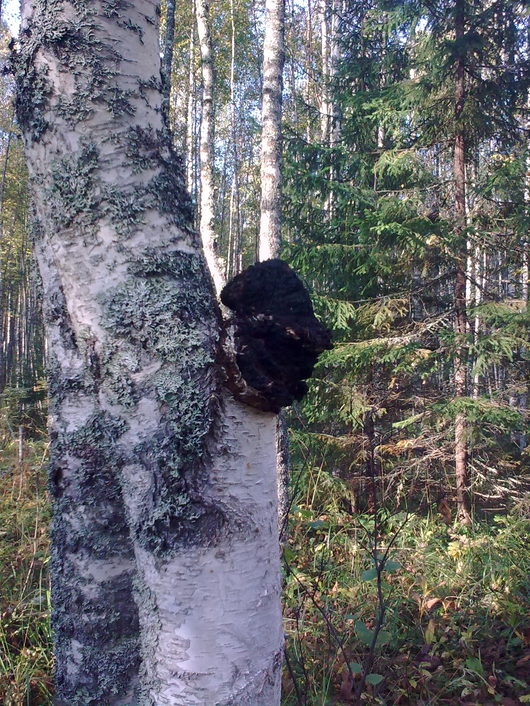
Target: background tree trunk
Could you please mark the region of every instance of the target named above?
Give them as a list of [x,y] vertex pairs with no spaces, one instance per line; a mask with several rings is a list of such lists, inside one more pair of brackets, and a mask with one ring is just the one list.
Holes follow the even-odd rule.
[[197,24],[201,53],[202,83],[202,104],[200,154],[200,231],[204,250],[209,269],[212,276],[217,294],[221,291],[224,281],[223,273],[224,269],[218,255],[217,241],[214,228],[214,125],[214,67],[209,15],[209,4],[207,0],[196,0],[196,10]]
[[173,50],[175,38],[175,24],[176,0],[166,0],[165,29],[162,44],[163,51],[161,65],[162,87],[162,94],[163,96],[162,107],[166,121],[169,127],[172,80],[171,82],[173,59]]
[[[454,367],[454,377],[455,397],[457,401],[466,395],[466,381],[467,375],[465,337],[467,330],[466,293],[466,270],[467,254],[465,230],[467,222],[466,192],[465,132],[461,123],[465,100],[465,67],[463,58],[459,58],[456,67],[455,102],[454,182],[455,186],[455,212],[457,233],[460,237],[462,250],[461,256],[456,262],[455,297],[455,329],[457,337]],[[459,411],[455,418],[455,463],[457,502],[457,518],[460,523],[466,525],[471,524],[469,489],[470,484],[467,451],[466,417],[463,411]],[[463,39],[465,24],[465,0],[455,0],[455,36],[457,41]]]
[[285,0],[266,0],[265,30],[263,64],[262,130],[261,151],[261,196],[259,250],[259,259],[264,260],[279,257],[281,238],[281,129],[282,107],[282,76],[285,57],[284,44],[285,18]]

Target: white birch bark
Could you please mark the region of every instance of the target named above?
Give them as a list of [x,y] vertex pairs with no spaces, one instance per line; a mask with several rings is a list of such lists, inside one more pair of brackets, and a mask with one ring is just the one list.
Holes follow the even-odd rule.
[[[282,135],[281,131],[283,74],[285,55],[285,0],[265,0],[265,28],[263,58],[262,127],[261,152],[261,185],[260,226],[258,246],[258,259],[261,261],[279,257],[281,244],[282,146]],[[287,522],[289,503],[288,492],[289,470],[288,433],[285,420],[282,414],[278,422],[276,437],[276,460],[278,480],[279,515],[279,528],[283,539],[286,535]]]
[[329,91],[330,81],[330,44],[331,22],[331,4],[332,0],[321,0],[320,10],[321,38],[321,54],[322,74],[321,97],[320,109],[321,119],[321,139],[324,144],[329,142],[331,112]]
[[[528,234],[523,236],[522,245],[521,288],[522,303],[528,314],[529,307],[530,242]],[[528,401],[530,394],[530,377],[527,373],[526,385],[523,385],[522,391],[519,398],[519,406],[523,415],[523,420],[526,422],[528,418]],[[526,162],[524,200],[527,209],[530,203],[530,155],[527,155]],[[518,442],[520,450],[523,451],[528,447],[528,434],[524,429],[519,435]],[[529,134],[530,128],[530,113],[527,111],[526,128],[526,134]],[[523,347],[521,352],[523,359],[526,355],[527,351],[527,347]],[[527,97],[527,107],[530,111],[530,93]],[[528,362],[524,372],[528,372]]]
[[[305,69],[306,73],[305,86],[305,97],[306,109],[309,109],[311,102],[311,87],[313,67],[312,57],[313,53],[313,23],[312,0],[307,0],[307,6],[305,32]],[[306,121],[305,138],[308,143],[311,141],[311,120],[306,117]]]
[[228,254],[226,266],[227,279],[233,277],[241,271],[241,262],[242,258],[241,245],[240,203],[239,186],[239,165],[238,132],[236,124],[235,68],[236,62],[236,30],[234,1],[230,0],[231,38],[230,92],[230,119],[232,163],[232,171],[229,212]]
[[219,294],[224,284],[224,267],[219,257],[214,226],[214,110],[214,68],[209,16],[209,0],[195,0],[197,25],[201,54],[202,86],[202,109],[200,143],[200,231],[205,255],[217,294]]
[[170,120],[170,106],[171,100],[173,53],[175,26],[176,0],[166,0],[165,27],[164,35],[162,41],[162,58],[161,62],[162,92],[163,96],[162,107],[163,113],[168,125]]
[[285,18],[285,0],[265,0],[265,30],[263,60],[262,132],[261,147],[261,195],[259,249],[259,261],[279,257],[281,239],[281,129],[282,107],[282,79],[285,54],[284,44]]
[[[190,29],[189,48],[188,83],[187,108],[186,131],[185,157],[186,163],[186,184],[188,192],[193,195],[195,191],[195,157],[194,153],[195,141],[195,99],[196,95],[195,74],[195,23],[192,22]],[[195,0],[192,0],[192,10],[195,14]]]
[[[340,14],[343,10],[342,0],[322,0],[321,17],[322,61],[322,72],[323,76],[322,87],[321,118],[321,137],[324,144],[331,148],[337,147],[340,137],[340,120],[338,103],[335,96],[340,54],[339,34],[340,30]],[[330,219],[333,215],[335,198],[334,189],[334,182],[337,176],[335,165],[335,157],[332,152],[329,176],[330,188],[324,207]],[[383,135],[382,131],[379,135],[382,145]]]
[[276,706],[279,702],[282,641],[275,463],[275,417],[240,406],[218,385],[219,320],[199,243],[191,225],[191,205],[185,189],[182,162],[173,154],[162,120],[157,5],[149,0],[134,0],[113,12],[76,1],[26,0],[23,5],[25,27],[13,61],[18,88],[17,110],[27,152],[36,216],[34,233],[44,292],[45,319],[49,350],[51,459],[50,485],[54,499],[52,567],[56,670],[56,703],[60,706],[151,706]]

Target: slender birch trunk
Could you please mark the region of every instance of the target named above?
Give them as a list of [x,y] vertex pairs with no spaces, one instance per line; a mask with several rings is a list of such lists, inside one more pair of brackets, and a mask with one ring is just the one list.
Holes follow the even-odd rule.
[[[455,120],[454,163],[456,234],[462,249],[456,261],[456,274],[454,295],[455,307],[455,330],[457,338],[457,345],[454,364],[454,377],[455,397],[457,401],[466,395],[467,359],[464,339],[467,331],[466,294],[466,272],[467,250],[464,232],[467,218],[466,207],[465,148],[465,133],[461,123],[465,100],[465,70],[464,61],[462,57],[457,61],[456,70],[455,97]],[[470,484],[468,461],[466,418],[464,412],[460,411],[455,416],[455,465],[457,500],[457,518],[460,523],[466,525],[471,524],[469,488]],[[465,0],[455,0],[455,34],[457,41],[464,36],[465,10]]]
[[166,0],[165,30],[162,41],[162,46],[163,50],[161,64],[162,90],[162,106],[163,114],[168,126],[170,123],[170,110],[171,98],[173,54],[175,27],[176,0]]
[[330,38],[331,30],[332,0],[321,0],[320,14],[321,16],[321,53],[322,77],[320,111],[321,115],[321,139],[324,144],[328,144],[329,140],[331,119],[330,92]]
[[[530,263],[530,242],[527,234],[522,240],[521,294],[523,306],[529,313],[529,285]],[[526,385],[523,381],[522,389],[519,399],[519,405],[523,418],[524,425],[528,419],[528,403],[530,396],[530,365],[527,360],[523,365],[523,375],[526,379]],[[530,154],[527,154],[526,163],[524,196],[524,200],[526,208],[530,208]],[[528,442],[528,432],[524,430],[518,434],[518,444],[521,452],[527,448]],[[528,135],[530,131],[530,94],[527,95],[527,105],[526,134]],[[523,347],[521,353],[524,360],[529,348]]]
[[[339,33],[340,13],[343,4],[338,0],[322,0],[321,13],[322,67],[321,132],[321,139],[326,146],[332,149],[338,145],[340,134],[340,121],[338,104],[335,98],[338,68],[340,56]],[[335,164],[335,156],[332,150],[330,154],[329,191],[324,207],[329,219],[333,216],[335,196],[334,191],[334,182],[337,176]]]
[[234,1],[230,0],[231,36],[230,94],[230,121],[232,156],[232,173],[230,199],[229,217],[228,255],[226,269],[228,279],[234,276],[241,270],[241,239],[240,216],[239,173],[239,163],[238,134],[236,122],[235,68],[236,60],[236,34]]
[[219,294],[224,284],[223,265],[218,254],[217,240],[214,228],[214,141],[215,137],[214,128],[215,124],[214,111],[214,68],[209,16],[209,0],[196,0],[196,11],[197,25],[201,54],[202,84],[202,108],[200,146],[200,231],[205,255],[217,294]]
[[[258,256],[260,261],[279,257],[281,244],[282,141],[281,136],[283,68],[285,59],[285,0],[266,0],[265,9],[265,29],[263,59],[262,128],[261,151],[261,200]],[[281,414],[277,429],[277,463],[279,510],[279,525],[282,538],[286,533],[289,502],[288,495],[289,464],[288,433],[285,418]]]
[[180,160],[174,155],[161,116],[160,65],[156,5],[149,0],[133,0],[118,13],[104,12],[92,3],[24,0],[22,37],[12,60],[18,87],[17,110],[26,148],[36,214],[34,236],[43,285],[50,381],[51,487],[54,504],[51,570],[56,666],[56,703],[60,706],[205,706],[278,706],[282,645],[275,463],[275,417],[237,404],[221,387],[218,362],[219,319],[198,238],[191,226],[191,207]]
[[264,260],[279,257],[281,240],[281,154],[282,80],[285,55],[284,43],[285,21],[285,0],[266,0],[265,9],[265,30],[263,60],[262,132],[261,147],[261,199],[259,245],[259,259]]
[[[312,0],[307,0],[306,22],[305,29],[305,69],[306,73],[304,90],[306,109],[308,113],[311,103],[311,84],[313,68],[313,23]],[[311,120],[309,114],[306,118],[305,138],[308,143],[311,141]]]
[[[195,157],[194,153],[195,143],[195,109],[196,87],[195,64],[195,24],[193,21],[190,28],[189,49],[188,82],[187,111],[186,126],[185,156],[186,170],[186,185],[188,192],[193,196],[195,192],[195,172],[194,165]],[[192,0],[193,13],[195,13],[195,0]]]

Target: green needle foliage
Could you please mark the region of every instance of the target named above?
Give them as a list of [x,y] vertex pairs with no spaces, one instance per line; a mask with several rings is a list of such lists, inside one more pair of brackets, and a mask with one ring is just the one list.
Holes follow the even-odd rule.
[[[454,39],[455,3],[377,2],[350,3],[341,17],[341,61],[333,87],[338,136],[332,144],[292,134],[287,145],[285,213],[290,231],[285,253],[313,289],[315,307],[333,329],[336,346],[322,358],[308,398],[298,411],[312,433],[320,434],[321,458],[332,456],[344,479],[364,465],[367,479],[373,472],[384,495],[400,487],[399,499],[421,504],[433,497],[451,499],[455,416],[462,411],[467,419],[467,445],[477,506],[487,505],[489,499],[516,500],[509,488],[527,460],[525,429],[528,312],[522,263],[529,215],[523,170],[527,157],[523,127],[528,83],[521,4],[465,2],[465,30],[463,38]],[[461,129],[466,135],[468,221],[463,232],[455,229],[452,167],[454,135]],[[454,276],[463,256],[467,282],[466,333],[455,334]],[[466,93],[463,113],[455,120],[455,66],[465,57]],[[453,377],[456,357],[465,359],[467,395],[456,397]],[[352,456],[351,447],[370,448],[373,458],[369,464],[362,452]],[[361,491],[358,507],[368,507]],[[486,468],[497,469],[488,480]],[[520,493],[524,480],[515,484]]]

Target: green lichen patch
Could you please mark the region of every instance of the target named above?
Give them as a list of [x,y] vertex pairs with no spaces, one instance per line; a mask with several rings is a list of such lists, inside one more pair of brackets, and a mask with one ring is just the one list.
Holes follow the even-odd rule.
[[142,508],[135,529],[136,536],[141,545],[160,556],[168,554],[184,543],[214,543],[225,524],[224,514],[204,500],[204,490],[207,479],[204,463],[207,453],[207,440],[212,431],[215,414],[215,394],[211,371],[215,353],[216,318],[211,306],[211,289],[202,257],[191,253],[176,251],[166,252],[147,248],[130,263],[128,280],[105,295],[103,303],[107,328],[129,345],[137,347],[158,358],[160,365],[150,379],[150,394],[156,395],[161,411],[159,428],[155,435],[137,445],[132,452],[155,479],[155,488]]
[[115,451],[115,441],[128,430],[128,423],[121,418],[103,411],[92,414],[86,423],[64,437],[63,444],[70,454],[80,459],[89,460],[96,458],[108,461],[113,458]]
[[117,19],[123,16],[124,11],[125,11],[131,7],[131,3],[126,0],[102,0],[102,11],[104,16],[110,19]]
[[49,211],[57,227],[67,228],[76,222],[80,225],[85,226],[95,223],[99,217],[97,210],[100,200],[97,189],[98,181],[96,174],[99,166],[99,152],[94,143],[88,143],[82,147],[79,153],[56,160],[51,165],[50,174],[51,178],[46,190],[46,194],[50,207]]
[[[140,91],[124,90],[118,85],[119,65],[122,58],[116,50],[116,44],[100,39],[96,8],[84,1],[40,0],[34,3],[31,32],[22,33],[17,49],[13,52],[12,67],[17,83],[17,112],[20,123],[29,139],[38,141],[49,126],[44,117],[47,108],[54,100],[57,112],[70,126],[89,119],[97,104],[104,104],[114,118],[124,115],[132,115],[136,112],[132,100],[140,96]],[[46,66],[37,67],[32,63],[39,50],[45,48],[58,62],[59,68],[74,78],[75,85],[72,96],[65,96],[51,90]],[[142,42],[142,28],[131,21],[127,14],[128,3],[118,2],[106,2],[104,15],[119,26],[134,32]],[[76,11],[73,17],[66,10],[68,5]]]
[[[106,412],[93,413],[84,425],[72,432],[52,432],[52,451],[49,475],[50,491],[56,501],[56,519],[54,526],[56,541],[60,541],[63,551],[69,550],[73,552],[88,551],[92,556],[107,558],[113,554],[114,538],[121,533],[126,536],[128,529],[122,502],[119,472],[124,462],[116,442],[128,427],[125,421]],[[82,510],[82,522],[70,522],[69,518]]]
[[[162,89],[162,84],[160,76],[152,76],[148,79],[139,79],[138,83],[139,93],[143,100],[144,99],[147,104],[150,105],[148,95],[151,92],[155,92],[158,98]],[[149,18],[146,17],[146,20],[149,21]]]
[[127,236],[136,231],[136,230],[145,223],[143,215],[147,207],[147,201],[146,196],[141,189],[128,193],[113,186],[105,188],[105,212],[110,216],[117,235],[122,237]]
[[135,174],[136,174],[148,169],[156,169],[159,159],[158,154],[162,143],[160,131],[155,130],[152,128],[145,128],[138,126],[132,126],[127,129],[125,133],[116,133],[110,137],[112,142],[123,146],[125,154],[124,165],[130,167]]
[[16,89],[15,108],[18,122],[26,137],[31,141],[38,141],[49,127],[49,123],[45,117],[45,110],[51,91],[51,87],[48,80],[48,71],[46,67],[29,66],[22,55],[13,52],[11,65],[15,78],[17,90]]
[[51,413],[59,409],[61,404],[67,397],[77,394],[92,394],[96,391],[94,382],[86,372],[77,368],[70,369],[66,367],[62,367],[52,349],[48,355],[46,366],[46,372],[48,381],[49,403]]
[[216,506],[207,504],[204,500],[194,501],[185,495],[178,498],[179,502],[159,503],[155,511],[145,513],[137,528],[137,539],[144,548],[158,556],[169,556],[179,547],[183,545],[192,546],[211,546],[217,543],[218,539],[226,525],[226,517]]
[[[60,572],[55,573],[52,585],[53,619],[56,631],[60,631],[61,638],[56,645],[56,703],[71,706],[100,706],[106,703],[116,703],[119,697],[133,696],[137,683],[140,657],[139,621],[137,608],[134,599],[131,575],[126,572],[98,585],[96,594],[94,583],[79,578],[78,568],[68,558],[61,562]],[[79,670],[83,671],[80,679]]]
[[131,90],[124,90],[116,86],[110,86],[102,96],[109,110],[114,117],[118,118],[123,115],[134,115],[136,110],[131,101],[135,97],[137,96],[137,93]]
[[50,465],[49,480],[50,493],[54,498],[53,540],[63,555],[88,555],[97,560],[106,560],[115,557],[120,558],[124,550],[123,542],[128,542],[129,530],[122,499],[119,481],[119,464],[116,464],[94,451],[81,460],[72,458],[59,440],[55,446],[59,452]]
[[202,365],[211,361],[213,352],[205,336],[202,322],[210,318],[209,305],[209,289],[202,259],[198,256],[182,252],[162,253],[156,254],[151,250],[145,250],[129,267],[132,276],[121,285],[106,294],[103,303],[107,327],[117,335],[147,350],[155,352],[165,360],[175,361],[187,355],[186,365],[193,364],[192,353],[199,357]]
[[[204,371],[207,361],[201,359],[192,363],[191,370],[176,369],[174,365],[158,371],[155,376],[154,383],[158,398],[165,403],[168,413],[164,415],[163,423],[166,431],[173,439],[178,438],[178,445],[171,448],[183,458],[195,457],[200,455],[205,437],[209,432],[211,424],[211,412],[207,397],[204,401],[196,400],[197,392],[196,374]],[[175,468],[169,468],[174,474],[178,475],[178,463]]]
[[[117,441],[127,429],[125,420],[105,412],[94,412],[82,426],[71,432],[65,431],[60,406],[55,413],[55,424],[51,434],[52,449],[49,479],[50,489],[55,501],[52,528],[52,556],[51,560],[53,613],[52,620],[56,636],[56,703],[72,705],[114,703],[117,696],[126,697],[134,692],[140,661],[138,612],[133,593],[133,576],[126,566],[134,566],[134,555],[121,490],[120,470],[123,460]],[[123,571],[100,582],[94,580],[90,571],[93,563],[96,570],[100,562],[110,562],[117,566],[124,566]],[[86,574],[80,569],[83,565],[88,569]]]
[[111,350],[105,357],[102,363],[102,389],[112,403],[127,409],[134,409],[140,398],[140,392],[130,374],[138,371],[140,367],[139,357],[136,349],[122,342],[119,348]]
[[77,123],[85,121],[90,118],[94,111],[88,100],[89,97],[87,93],[79,91],[75,91],[72,98],[59,97],[55,109],[59,116],[63,118],[66,123],[73,128]]
[[147,187],[148,192],[152,195],[153,201],[159,211],[167,216],[170,222],[181,228],[191,232],[191,224],[193,220],[193,211],[191,199],[186,188],[184,178],[184,172],[181,158],[170,148],[166,156],[160,158],[160,171],[149,183]]

